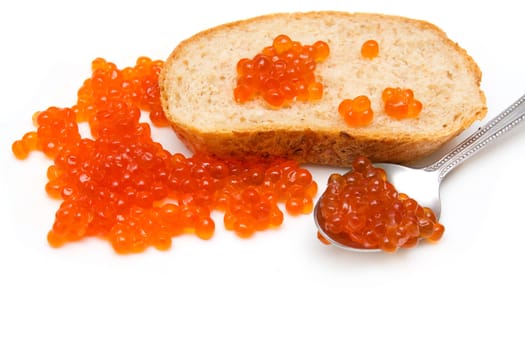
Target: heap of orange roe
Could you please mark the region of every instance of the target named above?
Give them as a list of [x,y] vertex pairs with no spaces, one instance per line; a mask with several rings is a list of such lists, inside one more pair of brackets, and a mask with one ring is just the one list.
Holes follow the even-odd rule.
[[388,87],[383,90],[382,95],[382,99],[384,103],[384,107],[385,113],[393,118],[400,120],[407,118],[417,118],[422,109],[422,103],[418,100],[414,98],[414,92],[410,89],[396,88]]
[[[225,228],[234,231],[241,237],[249,237],[256,232],[281,225],[284,216],[277,203],[282,203],[289,214],[297,215],[311,212],[317,187],[310,173],[293,161],[278,159],[251,159],[242,161],[233,159],[218,159],[199,154],[187,158],[179,153],[172,154],[152,139],[150,124],[140,121],[141,111],[148,112],[154,126],[169,126],[160,104],[158,77],[164,63],[140,56],[134,67],[119,69],[114,64],[99,58],[92,62],[92,74],[79,89],[77,104],[69,108],[51,107],[35,114],[34,120],[37,130],[29,132],[12,144],[13,154],[19,159],[25,159],[31,151],[41,151],[54,161],[47,171],[46,191],[50,197],[62,200],[53,225],[47,236],[50,246],[56,247],[88,237],[98,237],[108,240],[118,253],[138,253],[151,246],[161,250],[170,249],[172,238],[185,233],[193,233],[203,239],[211,239],[216,226],[210,215],[213,210],[223,210]],[[88,122],[92,137],[82,137],[79,132],[79,122]]]
[[[380,249],[390,252],[396,251],[399,247],[404,248],[414,247],[421,238],[433,242],[438,241],[444,233],[444,226],[438,222],[437,218],[431,209],[422,207],[414,200],[396,190],[392,184],[387,181],[385,170],[375,167],[366,157],[358,156],[353,160],[352,170],[343,175],[337,174],[332,174],[329,179],[327,188],[319,202],[318,218],[320,226],[331,239],[346,246],[365,249]],[[325,243],[329,243],[319,233],[318,238]]]
[[289,103],[294,100],[304,101],[321,99],[323,94],[323,85],[317,81],[314,73],[318,62],[322,62],[329,56],[329,45],[324,41],[317,41],[311,45],[304,45],[297,41],[293,41],[289,36],[281,34],[274,38],[271,46],[266,47],[258,54],[251,58],[242,58],[237,63],[238,80],[234,92],[234,98],[236,102],[243,103],[250,100],[259,95],[270,105],[274,107],[280,107]]

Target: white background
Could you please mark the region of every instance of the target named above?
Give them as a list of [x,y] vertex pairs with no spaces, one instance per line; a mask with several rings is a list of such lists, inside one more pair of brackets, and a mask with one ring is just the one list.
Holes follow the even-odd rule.
[[[0,176],[0,349],[205,349],[216,348],[239,349],[321,348],[332,349],[435,349],[462,348],[523,349],[525,317],[525,232],[523,219],[525,131],[523,125],[457,169],[442,183],[442,221],[447,229],[441,242],[394,254],[354,254],[321,245],[317,242],[311,216],[287,218],[281,230],[257,234],[252,240],[241,240],[219,227],[214,238],[206,242],[190,236],[174,240],[172,249],[164,253],[151,249],[141,255],[117,256],[105,241],[90,240],[57,249],[50,248],[45,240],[59,203],[47,198],[44,189],[48,160],[36,153],[24,162],[16,161],[10,151],[11,142],[32,129],[31,114],[52,105],[69,106],[75,103],[76,91],[90,73],[90,62],[99,55],[125,68],[142,55],[164,60],[179,41],[212,25],[271,12],[333,9],[396,14],[434,22],[473,56],[483,71],[483,85],[491,118],[525,93],[525,56],[523,15],[512,1],[471,2],[379,1],[196,1],[88,1],[81,2],[41,1],[4,1],[0,6],[0,102]],[[186,151],[168,129],[155,136],[170,150]],[[332,169],[310,167],[322,190]]]

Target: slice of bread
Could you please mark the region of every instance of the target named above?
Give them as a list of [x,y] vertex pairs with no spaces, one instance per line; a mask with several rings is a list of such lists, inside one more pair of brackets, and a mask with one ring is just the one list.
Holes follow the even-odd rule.
[[[368,156],[372,161],[411,162],[429,154],[486,114],[485,96],[480,89],[481,71],[466,51],[450,40],[442,30],[427,22],[400,17],[376,14],[329,12],[281,13],[262,16],[223,25],[201,32],[179,44],[166,61],[160,77],[161,95],[164,110],[176,133],[192,151],[224,156],[273,155],[286,157],[307,163],[348,166],[356,154]],[[320,101],[294,101],[284,108],[272,108],[261,98],[241,104],[234,101],[233,92],[237,79],[236,64],[240,58],[251,58],[271,43],[278,34],[285,34],[303,44],[311,44],[321,39],[330,45],[330,56],[315,69],[316,79],[324,85],[324,95]],[[415,97],[424,105],[418,119],[395,120],[384,113],[381,95],[385,87],[401,87],[413,90]],[[371,101],[375,119],[367,127],[349,127],[338,113],[338,106],[341,100],[367,94]],[[368,38],[379,42],[379,55],[373,59],[362,58],[360,51],[362,45]]]

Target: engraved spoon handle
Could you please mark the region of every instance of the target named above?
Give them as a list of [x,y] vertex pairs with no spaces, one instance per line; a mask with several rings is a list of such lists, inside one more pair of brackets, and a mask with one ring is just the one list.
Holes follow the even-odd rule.
[[481,127],[440,159],[432,164],[422,169],[429,172],[438,171],[438,181],[440,182],[448,173],[480,150],[484,148],[494,140],[512,129],[525,119],[525,94],[505,110]]

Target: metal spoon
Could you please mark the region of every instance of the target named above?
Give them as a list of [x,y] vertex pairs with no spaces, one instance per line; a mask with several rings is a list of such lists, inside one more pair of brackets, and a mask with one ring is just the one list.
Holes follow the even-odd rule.
[[[388,179],[400,193],[405,193],[416,200],[421,206],[431,208],[439,219],[441,209],[440,196],[439,192],[440,184],[444,177],[452,170],[496,139],[509,131],[525,119],[525,94],[501,113],[479,128],[471,135],[434,163],[423,168],[413,168],[391,163],[377,163],[373,165],[382,168],[386,171]],[[314,219],[321,236],[335,246],[348,250],[364,252],[372,252],[381,251],[378,249],[372,249],[353,247],[340,243],[331,238],[323,229],[319,223],[319,200],[314,207]]]

